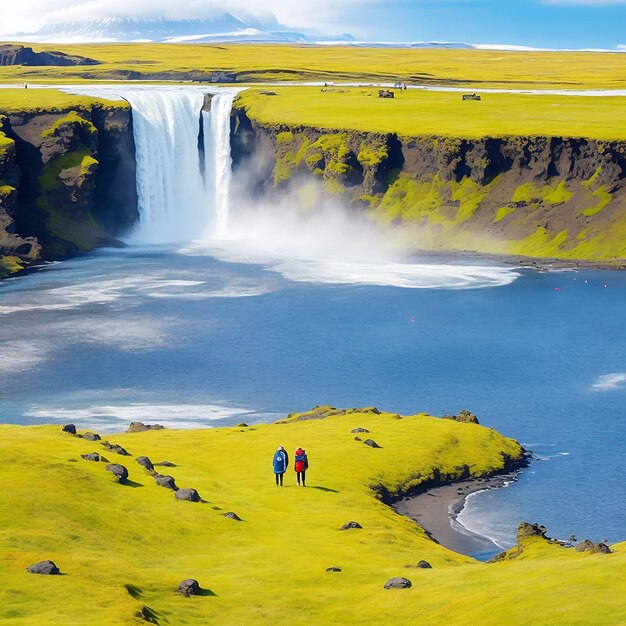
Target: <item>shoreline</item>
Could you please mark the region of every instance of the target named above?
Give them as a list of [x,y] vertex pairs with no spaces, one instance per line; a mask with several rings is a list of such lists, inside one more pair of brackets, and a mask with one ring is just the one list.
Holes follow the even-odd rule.
[[475,533],[464,526],[458,519],[465,506],[468,496],[480,492],[505,487],[515,480],[516,472],[489,478],[473,479],[433,488],[417,495],[404,498],[392,505],[396,512],[409,518],[419,524],[434,541],[455,552],[479,559],[488,558],[505,549],[488,537]]

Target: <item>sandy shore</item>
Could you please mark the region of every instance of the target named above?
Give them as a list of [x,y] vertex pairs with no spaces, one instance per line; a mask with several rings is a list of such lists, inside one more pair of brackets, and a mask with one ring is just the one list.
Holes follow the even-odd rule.
[[477,480],[470,480],[431,489],[419,495],[401,500],[394,505],[394,509],[399,513],[412,519],[418,523],[429,533],[432,538],[442,545],[456,552],[470,556],[486,555],[502,551],[500,547],[489,539],[470,531],[461,525],[457,519],[458,515],[463,509],[466,499],[470,494],[488,489],[503,487],[510,481],[511,476]]

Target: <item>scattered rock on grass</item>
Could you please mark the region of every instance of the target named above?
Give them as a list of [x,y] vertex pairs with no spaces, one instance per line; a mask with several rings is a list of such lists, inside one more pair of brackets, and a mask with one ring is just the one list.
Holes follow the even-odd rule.
[[158,485],[176,491],[178,490],[173,477],[168,475],[154,474],[153,476],[157,484]]
[[341,572],[342,570],[341,568],[334,566],[326,568],[326,572]]
[[364,444],[369,446],[373,448],[381,448],[381,446],[373,440],[371,439],[366,439],[364,442]]
[[384,585],[384,589],[403,589],[412,587],[412,583],[409,579],[402,577],[393,577],[388,580]]
[[157,424],[152,425],[148,424],[145,424],[141,422],[132,422],[126,432],[129,433],[144,432],[150,430],[160,430],[164,429],[164,426]]
[[367,433],[371,432],[367,429],[363,428],[354,428],[351,432],[352,434],[361,433]]
[[362,529],[363,527],[358,523],[354,521],[350,521],[343,524],[343,526],[339,529],[341,530],[358,529]]
[[172,467],[176,467],[176,464],[168,461],[162,461],[154,464],[156,466]]
[[235,513],[231,511],[232,512],[223,513],[224,517],[235,520],[236,521],[242,521],[242,519]]
[[100,460],[100,456],[97,452],[93,452],[93,453],[86,454],[82,454],[81,456],[84,460],[91,461],[99,462]]
[[59,575],[60,571],[53,561],[49,560],[45,560],[34,564],[26,568],[28,572],[35,574],[48,575]]
[[182,500],[196,502],[200,502],[200,497],[198,493],[195,489],[189,488],[179,489],[175,492],[175,498],[178,500]]
[[239,422],[241,423],[236,424],[236,427],[242,428],[246,428],[250,426],[248,424],[244,422]]
[[99,434],[90,432],[86,432],[81,436],[85,439],[91,441],[96,441],[101,440],[101,438]]
[[106,466],[106,471],[112,472],[118,479],[119,483],[125,483],[128,478],[128,471],[125,467],[120,464],[113,463]]
[[197,580],[193,579],[185,579],[179,584],[178,591],[187,598],[194,595],[199,595],[202,590]]
[[360,442],[363,440],[360,437],[356,436],[355,436],[354,440],[358,442]]
[[131,456],[129,452],[120,445],[118,444],[112,444],[107,441],[103,441],[101,445],[107,449],[112,451],[120,455],[125,456]]
[[443,418],[444,419],[452,420],[463,423],[470,423],[479,424],[479,420],[474,414],[469,411],[464,409],[460,411],[459,415],[444,415]]
[[76,435],[76,428],[74,424],[66,424],[62,426],[62,432],[66,432],[73,435]]
[[154,466],[153,464],[148,457],[144,456],[140,456],[135,459],[137,463],[146,469],[150,471],[154,470]]
[[610,547],[604,543],[594,543],[589,540],[585,540],[575,545],[575,550],[578,552],[585,552],[609,554],[611,553]]

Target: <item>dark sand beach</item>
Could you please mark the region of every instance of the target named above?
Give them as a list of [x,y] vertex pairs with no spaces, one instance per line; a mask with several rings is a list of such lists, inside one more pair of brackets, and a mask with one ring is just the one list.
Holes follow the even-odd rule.
[[470,480],[431,489],[419,495],[403,499],[394,505],[395,510],[419,523],[438,543],[456,552],[477,558],[487,558],[496,553],[503,549],[488,538],[470,531],[457,521],[458,514],[463,510],[466,498],[471,494],[488,489],[503,487],[510,481],[511,476],[477,480]]

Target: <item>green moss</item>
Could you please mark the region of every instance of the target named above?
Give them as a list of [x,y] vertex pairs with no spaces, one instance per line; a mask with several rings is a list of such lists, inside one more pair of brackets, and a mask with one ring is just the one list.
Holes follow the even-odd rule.
[[292,131],[284,131],[276,135],[276,138],[278,145],[283,145],[292,143],[294,138]]
[[0,181],[0,201],[2,201],[6,199],[16,192],[16,191],[15,187],[5,184],[4,185],[2,181]]
[[19,257],[8,255],[6,256],[0,256],[0,277],[6,277],[23,269],[24,267],[23,261]]
[[513,195],[512,202],[524,202],[528,203],[537,202],[543,202],[552,205],[562,204],[571,199],[575,194],[568,189],[567,183],[563,181],[552,185],[547,185],[543,186],[530,183],[527,183],[517,188]]
[[[301,166],[305,158],[311,141],[303,135],[299,135],[300,144],[297,150],[291,149],[277,156],[274,172],[274,186],[284,182],[292,178]],[[292,135],[288,143],[293,144],[294,140],[294,136]],[[283,145],[288,142],[282,141]],[[285,132],[278,135],[285,135]]]
[[570,200],[574,196],[573,192],[569,191],[567,183],[563,181],[556,186],[556,188],[552,187],[545,193],[544,200],[551,205],[555,205],[562,204]]
[[93,174],[99,166],[99,162],[91,156],[85,156],[81,162],[81,166],[80,173],[81,177],[87,177]]
[[592,190],[594,189],[597,182],[602,173],[603,170],[601,166],[598,166],[593,175],[587,180],[582,182],[583,187]]
[[38,181],[41,188],[45,191],[51,191],[57,188],[60,183],[58,176],[63,170],[81,166],[81,174],[84,161],[89,168],[91,162],[95,161],[91,155],[91,151],[85,145],[80,145],[78,149],[56,158],[44,167]]
[[460,203],[456,216],[456,222],[461,224],[471,219],[489,191],[489,187],[476,182],[466,176],[459,182],[453,181],[450,183],[452,191],[452,200]]
[[0,133],[0,157],[10,153],[14,150],[15,142],[11,139],[7,137],[1,130]]
[[592,194],[597,200],[597,204],[593,207],[583,211],[581,214],[587,217],[591,217],[597,214],[609,205],[613,198],[612,194],[610,193],[605,185],[604,185],[597,188]]
[[502,220],[509,215],[515,212],[517,210],[513,207],[502,207],[497,210],[496,215],[493,221],[496,223]]
[[362,166],[367,167],[374,167],[381,164],[383,162],[388,158],[388,149],[387,145],[374,146],[369,144],[364,141],[361,144],[357,159]]
[[329,178],[325,180],[325,188],[326,192],[330,195],[340,195],[344,193],[345,189],[341,183],[337,179],[333,178]]
[[56,121],[49,129],[42,131],[42,138],[44,139],[54,137],[59,129],[61,127],[68,124],[79,124],[85,132],[91,135],[97,134],[97,129],[92,123],[84,118],[76,111],[70,111],[67,115]]

